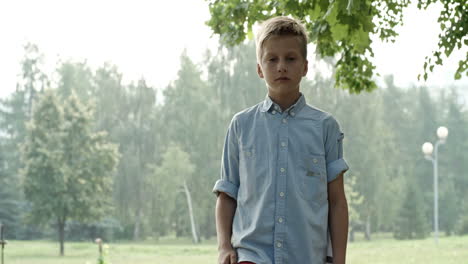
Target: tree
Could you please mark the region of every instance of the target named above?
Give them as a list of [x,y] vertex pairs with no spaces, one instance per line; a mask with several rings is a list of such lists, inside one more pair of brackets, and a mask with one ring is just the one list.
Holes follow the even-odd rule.
[[118,159],[116,145],[107,142],[105,132],[93,132],[93,126],[92,111],[88,106],[84,105],[73,95],[61,105],[54,92],[50,90],[43,95],[36,106],[31,120],[27,126],[26,140],[22,147],[22,154],[25,198],[32,204],[31,219],[39,223],[45,223],[51,220],[56,221],[60,245],[60,255],[64,256],[65,223],[69,220],[89,221],[103,216],[110,207],[112,180],[111,176]]
[[463,197],[468,187],[468,177],[466,177],[468,169],[468,162],[462,162],[468,160],[468,152],[466,151],[468,148],[468,118],[466,104],[462,99],[463,98],[456,90],[452,89],[446,97],[446,110],[442,111],[442,120],[445,120],[439,124],[444,125],[449,129],[449,135],[446,144],[441,147],[440,151],[444,151],[439,157],[441,176],[441,181],[452,180],[455,190],[455,195],[458,197]]
[[[439,24],[442,31],[439,35],[438,47],[436,51],[434,51],[431,57],[427,56],[424,66],[424,78],[426,81],[428,69],[432,72],[435,65],[442,65],[443,61],[443,54],[448,58],[455,48],[460,49],[464,46],[468,45],[468,5],[466,4],[466,0],[418,0],[418,9],[427,9],[430,5],[439,4],[443,4],[443,9],[442,9],[438,19]],[[460,60],[454,76],[455,79],[460,79],[463,73],[468,77],[468,50],[465,59]]]
[[356,181],[354,177],[345,176],[345,184],[344,186],[348,204],[349,218],[349,231],[350,235],[349,239],[352,243],[354,240],[354,236],[355,230],[361,223],[359,213],[357,207],[361,205],[363,201],[363,198],[358,192],[354,191],[354,188]]
[[468,159],[468,154],[466,150],[468,147],[468,119],[466,115],[466,104],[454,88],[442,90],[438,100],[438,105],[442,105],[442,109],[439,113],[441,122],[440,125],[446,126],[449,130],[449,135],[445,144],[439,148],[439,185],[440,197],[439,202],[440,214],[440,227],[449,235],[454,231],[456,224],[463,215],[461,197],[464,197],[468,183],[466,173],[468,166],[464,161]]
[[455,229],[456,223],[459,217],[460,207],[461,204],[458,200],[457,194],[453,183],[453,179],[446,177],[440,177],[440,186],[439,190],[440,196],[439,201],[440,215],[439,219],[441,229],[444,230],[447,236],[451,235]]
[[[0,131],[0,220],[6,227],[9,237],[16,238],[13,234],[17,232],[19,220],[21,212],[18,208],[21,203],[20,186],[20,181],[17,172],[19,167],[18,156],[16,151],[17,145],[23,137],[24,133],[21,129],[25,127],[21,123],[24,117],[22,100],[15,100],[17,93],[4,101],[0,101],[0,127],[2,128]],[[19,97],[22,98],[21,94]]]
[[25,123],[30,119],[32,110],[37,97],[41,94],[46,85],[49,83],[48,78],[42,69],[44,60],[44,57],[35,44],[31,43],[27,43],[24,47],[24,55],[21,61],[21,73],[18,77],[15,91],[9,97],[0,100],[0,130],[1,158],[0,174],[3,179],[0,184],[4,188],[4,192],[1,196],[4,204],[0,206],[6,210],[12,206],[16,209],[8,212],[10,221],[6,221],[10,237],[19,238],[29,238],[30,230],[26,225],[22,225],[20,220],[26,210],[27,206],[22,195],[20,183],[19,171],[21,167],[20,157],[18,149],[20,144],[24,141],[26,133]]
[[[370,93],[372,94],[354,95],[349,95],[341,102],[341,106],[336,116],[340,122],[345,135],[344,155],[350,166],[350,170],[347,174],[355,176],[356,182],[354,190],[358,192],[363,197],[363,201],[358,207],[359,214],[364,225],[365,236],[369,241],[371,238],[371,233],[377,229],[379,224],[378,211],[384,202],[389,202],[382,199],[382,195],[388,188],[387,184],[391,183],[390,179],[393,157],[392,153],[395,153],[394,138],[393,132],[383,120],[384,113],[381,93]],[[387,159],[382,158],[383,153],[389,158]]]
[[21,62],[22,70],[22,77],[17,85],[17,91],[24,91],[24,97],[27,108],[27,116],[30,117],[33,108],[33,104],[38,93],[41,92],[48,86],[49,82],[47,75],[42,71],[44,56],[39,50],[38,45],[31,43],[27,43],[24,47],[25,55]]
[[11,175],[8,175],[8,171],[6,168],[6,161],[3,154],[4,144],[0,138],[0,223],[7,227],[6,229],[10,236],[11,235],[10,230],[15,228],[17,221],[18,223],[20,213],[18,209],[19,201],[18,189],[16,184],[12,183],[12,179]]
[[57,93],[63,98],[67,98],[73,93],[77,95],[80,100],[84,101],[88,101],[95,96],[94,82],[93,78],[93,74],[89,66],[84,62],[79,62],[65,61],[60,64],[57,70],[57,73],[59,77]]
[[106,63],[96,70],[94,77],[94,82],[95,86],[92,95],[92,99],[94,99],[96,104],[96,121],[98,129],[108,131],[113,140],[118,140],[118,133],[113,133],[114,129],[119,129],[131,110],[127,107],[123,107],[124,105],[128,106],[126,88],[122,83],[123,74],[118,71],[117,66]]
[[[222,43],[230,45],[239,44],[248,36],[252,38],[252,27],[255,22],[265,20],[276,15],[290,15],[303,21],[309,33],[309,40],[317,45],[317,51],[323,57],[339,55],[336,65],[335,85],[356,93],[363,91],[371,91],[377,87],[372,78],[374,74],[375,67],[369,58],[373,56],[371,35],[377,35],[381,40],[394,42],[398,34],[394,29],[403,24],[403,10],[408,6],[410,1],[385,0],[369,1],[338,0],[334,1],[323,0],[311,1],[271,0],[264,1],[240,0],[210,0],[209,7],[211,18],[206,24],[212,28],[214,33],[220,35]],[[442,55],[449,57],[456,46],[457,50],[468,43],[468,14],[465,0],[418,0],[418,9],[424,9],[436,3],[443,3],[443,9],[438,19],[442,32],[439,36],[438,50],[434,52],[431,58],[427,57],[424,67],[424,78],[427,79],[427,73],[433,70],[435,64],[442,65]],[[468,76],[468,51],[467,57],[459,62],[459,66],[455,75],[455,79],[460,79],[464,71]]]
[[468,233],[468,198],[467,200],[468,196],[466,193],[462,196],[464,198],[462,199],[461,200],[461,205],[459,209],[461,217],[458,220],[456,224],[456,233],[459,235],[467,235]]
[[394,233],[395,239],[421,239],[427,237],[429,233],[429,227],[427,223],[423,207],[425,206],[422,200],[422,196],[418,187],[411,183],[408,185],[406,197],[400,210]]
[[[121,149],[124,159],[121,165],[122,170],[119,174],[116,183],[116,194],[119,196],[118,201],[123,208],[118,208],[126,210],[132,215],[133,229],[133,240],[139,240],[143,231],[145,221],[148,217],[151,204],[146,201],[150,200],[153,193],[148,183],[151,175],[150,166],[155,163],[155,156],[158,149],[156,141],[158,132],[157,121],[155,114],[155,105],[156,101],[155,90],[146,84],[145,80],[140,80],[137,85],[131,84],[128,88],[126,100],[128,112],[124,123],[122,127],[118,127],[119,135],[119,140],[122,144]],[[124,197],[125,201],[120,200]]]
[[[185,152],[189,154],[191,160],[197,169],[197,173],[186,177],[187,184],[190,190],[197,190],[196,192],[190,191],[193,201],[193,208],[194,216],[206,232],[202,232],[207,236],[214,233],[212,214],[214,207],[211,190],[219,171],[220,157],[219,141],[218,132],[219,124],[218,117],[223,115],[229,109],[228,104],[220,105],[219,91],[227,86],[218,87],[209,85],[201,78],[202,74],[200,67],[191,61],[185,52],[181,56],[181,66],[176,80],[164,90],[164,106],[158,111],[162,122],[165,126],[165,132],[160,134],[162,142],[172,142],[176,144]],[[179,223],[186,224],[190,231],[189,221]],[[166,143],[165,148],[170,147]],[[179,202],[184,200],[179,198]],[[179,226],[180,230],[184,229]]]
[[[154,182],[154,187],[163,198],[159,200],[168,204],[175,204],[177,193],[181,190],[185,195],[187,203],[188,214],[190,218],[190,223],[192,234],[193,242],[198,243],[200,241],[195,220],[192,196],[188,180],[195,171],[195,166],[191,163],[189,154],[183,151],[179,146],[172,144],[171,143],[163,156],[162,163],[160,166],[154,168],[155,179]],[[172,210],[176,210],[176,206],[169,209]]]

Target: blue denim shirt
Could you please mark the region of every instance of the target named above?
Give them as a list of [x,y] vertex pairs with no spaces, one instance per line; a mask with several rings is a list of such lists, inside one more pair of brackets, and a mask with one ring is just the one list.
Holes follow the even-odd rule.
[[296,103],[284,111],[268,97],[262,102],[235,115],[232,120],[226,136],[222,159],[221,178],[215,184],[213,192],[224,192],[238,202],[233,221],[232,244],[238,255],[238,261],[249,261],[259,264],[324,264],[329,244],[328,231],[328,212],[327,183],[334,180],[341,172],[346,171],[348,167],[343,157],[342,143],[343,135],[336,120],[329,114],[306,104],[302,94]]

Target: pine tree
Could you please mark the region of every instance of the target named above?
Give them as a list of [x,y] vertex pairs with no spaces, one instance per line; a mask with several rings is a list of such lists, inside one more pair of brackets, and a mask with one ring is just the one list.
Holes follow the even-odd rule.
[[421,239],[427,237],[429,233],[429,228],[424,212],[424,204],[422,200],[422,195],[420,191],[417,187],[412,184],[408,185],[406,197],[401,207],[394,231],[394,237],[397,239]]
[[468,194],[465,193],[465,194],[461,202],[461,205],[459,209],[460,216],[456,224],[455,228],[455,232],[459,235],[467,235],[468,233]]
[[[5,226],[8,233],[9,237],[12,237],[13,233],[9,230],[14,230],[16,226],[19,219],[20,213],[18,209],[19,205],[18,194],[17,196],[15,185],[11,183],[11,178],[6,173],[5,165],[5,161],[1,152],[0,153],[0,223]],[[0,140],[0,151],[2,150],[3,145]]]

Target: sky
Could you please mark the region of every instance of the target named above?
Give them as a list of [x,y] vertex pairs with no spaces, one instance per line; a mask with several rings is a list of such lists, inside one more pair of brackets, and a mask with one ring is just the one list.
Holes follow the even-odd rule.
[[[0,97],[5,97],[14,91],[18,76],[21,72],[20,61],[24,54],[23,45],[28,42],[36,43],[45,57],[45,72],[51,76],[61,60],[85,61],[95,69],[107,62],[117,65],[124,78],[124,82],[135,81],[144,77],[148,84],[161,89],[177,78],[179,68],[180,56],[185,49],[195,63],[201,63],[206,49],[216,50],[218,39],[204,23],[209,19],[208,3],[204,0],[188,0],[154,1],[132,0],[68,1],[46,0],[38,1],[17,0],[0,2]],[[393,74],[397,86],[424,85],[441,88],[451,86],[468,87],[468,77],[456,82],[453,77],[458,61],[466,51],[454,53],[452,57],[446,61],[444,67],[436,67],[427,82],[417,82],[417,75],[422,72],[424,57],[430,54],[436,48],[439,29],[437,22],[438,8],[434,7],[424,11],[419,11],[413,6],[405,11],[405,25],[397,31],[401,34],[395,43],[385,43],[375,40],[372,46],[375,54],[374,61],[377,67],[377,72],[383,76]],[[315,57],[311,54],[308,61],[313,61]],[[308,77],[312,78],[312,70]]]

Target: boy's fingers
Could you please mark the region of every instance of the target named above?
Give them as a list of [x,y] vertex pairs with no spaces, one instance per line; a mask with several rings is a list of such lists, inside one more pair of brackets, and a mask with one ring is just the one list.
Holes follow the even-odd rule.
[[226,255],[224,258],[220,260],[219,264],[230,264],[230,261],[227,257]]
[[231,256],[230,260],[231,259],[230,263],[233,264],[237,264],[237,258],[235,254],[233,253],[232,252]]

